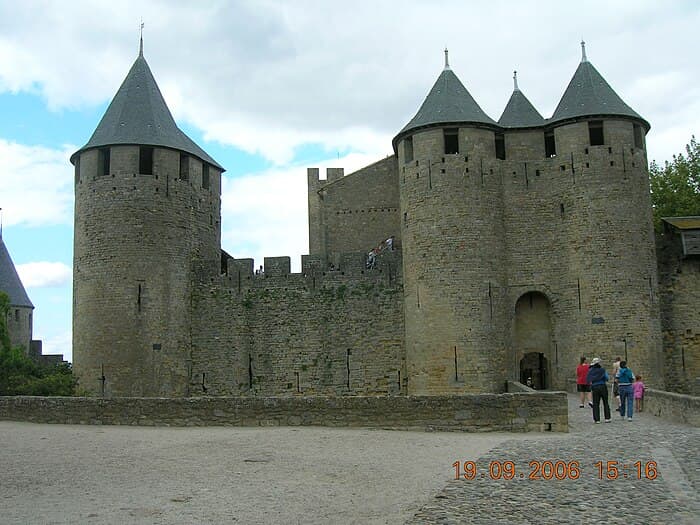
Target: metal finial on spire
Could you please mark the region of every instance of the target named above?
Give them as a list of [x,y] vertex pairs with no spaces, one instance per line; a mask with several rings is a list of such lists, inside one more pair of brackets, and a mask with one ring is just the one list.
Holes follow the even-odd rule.
[[582,38],[581,42],[582,56],[581,62],[586,62],[588,61],[587,59],[585,46],[585,42]]
[[445,57],[445,69],[450,69],[449,61],[448,56],[448,50],[446,47],[444,51]]
[[514,90],[515,91],[519,91],[519,89],[517,79],[517,70],[513,72]]
[[140,41],[139,56],[143,57],[143,32],[144,24],[142,20],[141,19],[140,30]]

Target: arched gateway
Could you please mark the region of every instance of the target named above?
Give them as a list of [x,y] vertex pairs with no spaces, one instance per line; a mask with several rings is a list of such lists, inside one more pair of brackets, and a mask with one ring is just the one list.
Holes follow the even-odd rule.
[[552,383],[550,363],[552,359],[553,343],[553,330],[551,316],[551,305],[547,297],[543,293],[533,291],[523,294],[516,303],[515,310],[513,348],[518,380],[524,384],[530,383],[534,389],[547,389],[551,387]]

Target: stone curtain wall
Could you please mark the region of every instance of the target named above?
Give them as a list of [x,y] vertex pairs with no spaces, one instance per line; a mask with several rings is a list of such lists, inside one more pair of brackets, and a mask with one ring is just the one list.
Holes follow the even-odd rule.
[[665,419],[691,425],[696,427],[700,427],[700,397],[680,394],[652,389],[647,389],[645,393],[644,402],[644,411]]
[[289,274],[289,258],[266,258],[264,276],[253,275],[251,260],[229,260],[228,274],[215,281],[202,283],[194,292],[190,395],[382,395],[397,394],[406,390],[402,285],[399,272],[401,265],[399,252],[383,255],[378,269],[366,270],[362,259],[343,258],[338,271]]
[[680,234],[669,232],[657,238],[657,246],[660,286],[661,317],[664,354],[664,372],[667,389],[684,394],[700,395],[700,256],[682,258],[682,248]]
[[464,431],[545,431],[568,432],[567,394],[560,392],[538,392],[522,394],[483,394],[458,396],[382,397],[269,397],[253,398],[231,397],[205,398],[113,398],[109,399],[85,398],[0,397],[0,420],[26,421],[40,423],[187,426],[221,425],[230,426],[305,426],[364,427]]
[[349,252],[367,252],[394,234],[398,245],[401,237],[399,215],[398,175],[396,157],[390,156],[345,177],[340,169],[329,169],[325,181],[319,179],[318,169],[308,169],[310,248],[311,255],[319,254],[329,257],[333,254]]

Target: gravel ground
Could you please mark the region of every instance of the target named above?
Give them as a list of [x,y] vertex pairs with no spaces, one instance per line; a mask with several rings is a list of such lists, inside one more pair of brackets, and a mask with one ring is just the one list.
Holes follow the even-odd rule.
[[[300,427],[245,428],[227,427],[185,428],[49,425],[0,421],[0,524],[54,523],[169,523],[283,523],[287,524],[344,523],[404,523],[448,481],[456,458],[477,458],[497,444],[515,438],[513,434],[495,433],[479,434]],[[552,433],[541,436],[543,440],[552,439]]]
[[[633,422],[622,420],[615,412],[613,423],[593,425],[589,408],[579,409],[575,397],[570,395],[570,434],[478,434],[305,427],[241,428],[230,427],[172,428],[52,425],[0,422],[0,524],[52,523],[194,523],[290,524],[352,523],[365,524],[540,523],[700,523],[700,456],[698,449],[700,430],[664,421],[646,414],[636,414]],[[598,479],[597,461],[617,461],[623,464],[657,462],[657,479],[637,479],[636,467],[621,469],[618,480]],[[529,479],[533,462],[547,462],[579,463],[580,479],[555,479]],[[454,461],[474,461],[477,470],[475,480],[454,480]],[[494,475],[505,461],[513,461],[515,476],[512,480],[491,479],[489,464],[494,461]]]
[[[579,409],[575,396],[569,396],[570,433],[548,440],[536,438],[501,443],[476,461],[477,474],[474,480],[452,480],[407,523],[414,524],[452,524],[463,523],[486,524],[556,524],[601,523],[612,524],[700,524],[700,453],[698,449],[700,429],[668,422],[643,413],[635,415],[631,423],[614,412],[611,424],[593,424],[590,408]],[[569,479],[569,471],[560,470],[560,479],[530,479],[529,475],[536,467],[530,463],[548,461],[579,462],[581,475],[577,480]],[[488,469],[492,461],[494,477],[498,475],[498,466],[512,460],[515,465],[513,480],[493,479]],[[618,461],[620,467],[617,479],[608,479],[604,466],[603,479],[599,479],[598,462]],[[656,462],[658,475],[655,479],[647,479],[646,469],[639,480],[637,469],[633,464],[639,461],[645,466],[652,461]]]

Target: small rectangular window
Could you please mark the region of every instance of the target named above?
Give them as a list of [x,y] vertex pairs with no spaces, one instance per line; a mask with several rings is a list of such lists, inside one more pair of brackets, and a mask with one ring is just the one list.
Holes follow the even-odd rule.
[[506,160],[505,141],[504,134],[500,133],[495,133],[495,144],[496,158],[502,160]]
[[444,130],[444,150],[445,154],[455,154],[459,153],[458,128],[449,128]]
[[20,313],[19,309],[15,309],[15,322],[19,322],[20,317]]
[[180,154],[180,172],[179,176],[180,180],[184,180],[185,181],[189,180],[189,157],[185,154]]
[[412,161],[414,157],[413,144],[412,137],[407,137],[404,141],[404,164]]
[[550,158],[556,156],[556,149],[555,136],[553,131],[548,131],[544,133],[545,149],[545,157]]
[[139,149],[139,174],[153,175],[153,152],[154,151],[152,147],[141,146]]
[[110,148],[101,148],[98,152],[98,175],[105,176],[110,174]]
[[642,128],[639,124],[634,124],[634,142],[635,148],[643,149],[644,148],[644,144]]
[[590,146],[604,145],[603,121],[588,121],[589,133]]
[[209,166],[208,164],[204,163],[203,162],[202,169],[202,188],[207,189],[209,189],[210,185]]

